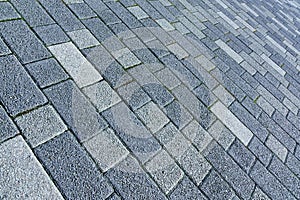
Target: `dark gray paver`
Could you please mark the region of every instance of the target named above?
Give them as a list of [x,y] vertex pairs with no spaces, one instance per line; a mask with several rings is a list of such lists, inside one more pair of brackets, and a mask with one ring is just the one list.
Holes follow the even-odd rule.
[[20,13],[24,19],[28,22],[29,25],[33,27],[38,26],[50,24],[54,23],[54,19],[53,21],[51,18],[38,2],[39,1],[25,0],[20,1],[16,0],[11,0],[10,2],[13,4]]
[[50,54],[48,50],[44,47],[40,41],[29,28],[25,23],[25,22],[20,20],[16,20],[14,21],[9,21],[1,23],[0,24],[0,30],[5,40],[10,47],[17,55],[22,63],[27,63],[50,57]]
[[14,56],[10,55],[8,56],[0,57],[0,64],[1,62],[0,69],[0,97],[1,101],[4,105],[4,106],[11,115],[16,115],[22,112],[26,111],[43,104],[47,102],[47,100],[43,94],[38,88],[22,66]]
[[209,198],[214,200],[223,199],[230,199],[232,196],[233,198],[234,193],[230,187],[221,177],[215,170],[212,170],[205,180],[204,181],[200,188]]
[[255,184],[249,177],[234,161],[222,148],[221,146],[214,142],[209,145],[211,146],[206,149],[207,152],[205,158],[212,164],[225,180],[229,182],[229,183],[237,193],[240,196],[245,199],[249,199],[254,189]]
[[69,38],[57,24],[50,24],[52,25],[41,26],[34,28],[34,30],[41,39],[46,45],[51,45],[55,44],[62,43],[69,41]]
[[251,170],[250,175],[250,176],[256,183],[265,193],[273,199],[297,199],[276,179],[260,162],[256,162]]
[[52,1],[46,0],[40,0],[40,2],[59,25],[66,31],[71,31],[84,28],[84,27],[80,21],[79,20],[68,8],[63,2],[64,1],[56,0],[50,0]]
[[101,199],[108,197],[113,191],[107,180],[102,175],[96,165],[80,145],[75,138],[70,132],[67,132],[37,147],[34,151],[38,158],[54,180],[61,192],[65,195],[67,199],[88,199],[92,198]]
[[68,5],[70,8],[75,14],[79,19],[83,19],[95,17],[97,16],[89,6],[85,3],[73,3],[75,4],[70,4]]
[[12,120],[11,120],[6,112],[2,106],[0,106],[0,143],[5,140],[16,135],[19,132],[17,128],[14,124]]
[[64,82],[50,87],[44,90],[46,95],[52,103],[60,115],[66,122],[70,128],[74,131],[75,135],[82,141],[86,140],[95,135],[100,131],[107,127],[107,123],[103,119],[96,111],[96,110],[83,94],[79,90],[72,81],[69,80]]
[[168,199],[164,195],[159,189],[158,187],[145,171],[141,168],[139,164],[132,156],[128,156],[125,160],[120,163],[115,167],[109,170],[106,175],[110,180],[116,189],[121,195],[125,199],[157,199],[159,200],[164,199]]
[[54,58],[44,60],[25,65],[25,67],[28,71],[29,73],[41,88],[57,83],[68,78],[69,76]]
[[83,20],[82,21],[85,25],[97,39],[101,42],[105,41],[107,39],[113,35],[113,34],[107,26],[98,18],[93,18],[89,19]]
[[1,173],[0,180],[1,184],[0,191],[0,199],[54,199],[63,200],[63,198],[58,190],[49,177],[46,172],[36,158],[29,147],[21,136],[18,136],[5,142],[0,145],[0,153]]
[[0,7],[1,11],[0,16],[0,21],[8,20],[18,18],[20,18],[20,16],[9,2],[0,2]]
[[257,137],[253,137],[253,138],[249,144],[249,148],[256,157],[266,166],[268,165],[270,161],[272,156],[272,152],[265,146],[264,145]]

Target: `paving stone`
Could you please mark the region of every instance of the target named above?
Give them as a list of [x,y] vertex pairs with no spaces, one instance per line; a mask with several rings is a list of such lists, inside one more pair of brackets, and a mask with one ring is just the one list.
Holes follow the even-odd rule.
[[98,45],[100,44],[95,37],[91,34],[89,30],[85,29],[80,29],[82,30],[77,30],[70,32],[68,32],[68,34],[70,37],[79,48],[80,49],[82,49]]
[[193,91],[196,96],[208,107],[215,103],[218,99],[217,98],[209,89],[205,84],[201,84],[201,85],[194,89]]
[[149,172],[153,178],[157,183],[162,190],[167,194],[174,188],[183,177],[184,173],[174,161],[167,153],[167,152],[163,150],[157,154],[152,160],[146,163],[145,167]]
[[163,112],[151,101],[136,111],[137,116],[141,119],[150,130],[150,131],[154,133],[161,129],[164,126],[169,122],[169,120]]
[[10,1],[26,21],[29,25],[33,27],[37,26],[46,25],[54,23],[54,22],[51,18],[47,13],[37,1],[25,0],[23,1],[14,0]]
[[68,5],[70,9],[74,12],[79,19],[85,19],[95,17],[97,16],[89,6],[85,3],[84,4],[82,0],[80,3],[76,3],[70,4]]
[[20,128],[25,138],[31,145],[34,148],[41,144],[62,133],[67,130],[67,127],[52,106],[47,105],[47,106],[42,107],[25,114],[16,118],[15,120],[17,124]]
[[196,98],[196,96],[189,91],[185,86],[181,85],[179,86],[173,90],[173,92],[175,96],[181,104],[185,106],[189,111],[196,119],[200,124],[202,127],[206,128],[215,120],[215,116],[207,109],[205,105]]
[[172,200],[182,200],[186,199],[193,200],[191,199],[198,200],[202,200],[206,199],[206,198],[198,188],[190,181],[188,177],[184,177],[183,179],[176,187],[172,192],[169,197]]
[[168,68],[164,68],[164,69],[155,73],[155,75],[167,88],[171,90],[175,88],[176,86],[180,85],[180,81],[178,79]]
[[120,64],[117,63],[107,50],[105,50],[103,46],[97,46],[92,48],[84,50],[84,53],[87,59],[88,60],[94,65],[97,70],[99,70],[105,79],[105,80],[109,82],[111,86],[115,88],[127,83],[131,81],[132,79],[125,71]]
[[264,97],[260,96],[257,100],[256,102],[269,116],[273,116],[272,115],[275,110],[275,108],[269,103],[268,103]]
[[166,31],[171,31],[176,29],[165,19],[159,19],[155,21]]
[[129,152],[120,141],[116,136],[113,130],[109,128],[103,131],[100,131],[96,136],[85,142],[84,141],[84,145],[87,150],[92,156],[100,167],[102,171],[106,171],[113,167],[124,159],[129,155]]
[[284,162],[286,158],[288,151],[273,135],[270,135],[267,140],[266,142],[266,146],[270,148],[273,152],[276,155]]
[[183,105],[176,100],[174,100],[174,101],[167,105],[164,110],[169,119],[172,121],[177,128],[181,129],[187,125],[193,118],[191,114],[186,110]]
[[11,53],[10,49],[8,48],[4,41],[0,38],[0,56],[6,55]]
[[128,48],[124,48],[116,51],[112,53],[113,55],[120,63],[125,69],[132,67],[141,63],[141,62]]
[[86,140],[97,134],[100,131],[107,127],[107,123],[103,119],[96,111],[96,110],[83,94],[80,91],[72,81],[69,80],[50,87],[44,90],[44,92],[51,102],[57,111],[64,120],[75,134],[81,142]]
[[95,106],[97,108],[98,112],[101,112],[107,109],[121,101],[120,97],[117,94],[108,84],[106,81],[102,81],[100,82],[95,84],[87,87],[83,89],[83,91],[85,94]]
[[216,199],[214,200],[225,198],[225,199],[229,199],[234,196],[234,193],[230,187],[221,177],[215,170],[212,170],[208,176],[204,181],[200,188],[210,199]]
[[105,24],[110,25],[114,24],[121,23],[121,20],[110,10],[105,10],[101,12],[100,16],[102,20],[103,20]]
[[1,13],[0,14],[0,21],[3,21],[13,19],[20,18],[20,16],[9,2],[0,2]]
[[99,15],[101,15],[101,12],[107,9],[108,8],[105,4],[104,2],[96,0],[86,0],[85,2]]
[[213,90],[213,94],[217,96],[218,98],[225,106],[229,106],[235,99],[222,85],[220,85]]
[[246,173],[248,173],[255,161],[255,156],[242,144],[239,140],[235,140],[231,146],[228,151],[229,155],[231,155],[235,161],[239,164]]
[[17,128],[13,122],[9,117],[8,115],[2,106],[0,106],[0,122],[1,120],[0,127],[0,143],[5,140],[16,135],[19,132]]
[[144,163],[157,153],[161,148],[160,144],[158,142],[146,128],[142,123],[124,103],[120,103],[103,112],[103,115],[108,122],[115,131],[117,136],[119,136],[126,145],[138,158],[142,163]]
[[68,42],[69,40],[68,36],[64,33],[62,29],[56,24],[50,24],[52,25],[41,26],[35,27],[34,30],[41,39],[47,46],[61,43]]
[[300,168],[298,167],[300,163],[300,159],[299,161],[293,154],[289,152],[286,160],[286,163],[285,163],[294,174],[298,176],[299,179],[300,177]]
[[172,53],[176,55],[176,57],[180,60],[185,58],[189,56],[189,55],[181,46],[176,43],[172,44],[167,46],[167,47]]
[[243,100],[242,104],[255,118],[259,118],[258,117],[262,111],[262,110],[256,103],[255,105],[255,101],[253,101],[248,97],[247,97]]
[[123,198],[136,199],[146,198],[147,199],[167,199],[165,195],[160,191],[158,187],[145,171],[141,168],[139,164],[132,156],[128,156],[128,157],[116,166],[108,171],[106,175]]
[[50,53],[48,51],[24,22],[20,20],[13,20],[15,21],[10,21],[4,22],[0,24],[0,28],[2,35],[9,46],[10,46],[11,50],[15,52],[20,59],[21,62],[26,64],[27,63],[50,57]]
[[28,71],[29,73],[41,88],[57,83],[66,79],[69,77],[63,69],[59,64],[54,58],[44,60],[25,65],[25,67]]
[[250,176],[263,191],[272,199],[296,199],[269,171],[265,168],[263,166],[260,162],[256,162],[253,167],[250,173]]
[[161,84],[151,72],[147,69],[146,65],[140,65],[135,67],[128,70],[129,72],[137,81],[151,98],[152,100],[160,106],[164,106],[171,102],[174,98],[168,90],[164,87]]
[[151,99],[136,82],[132,82],[128,84],[123,86],[122,86],[117,90],[120,95],[127,103],[134,111],[144,105],[151,100]]
[[62,1],[58,0],[52,0],[51,2],[46,0],[41,0],[40,2],[42,5],[48,12],[59,25],[66,31],[72,31],[80,29],[83,29],[84,27],[83,25],[79,20],[67,7]]
[[29,147],[20,135],[1,144],[0,152],[1,156],[0,160],[1,164],[1,173],[0,180],[2,184],[0,191],[0,199],[5,199],[64,199],[48,175],[34,155]]
[[212,112],[232,131],[234,135],[240,139],[243,143],[243,144],[247,146],[251,139],[253,135],[251,131],[237,118],[233,115],[233,113],[221,103],[218,100],[218,102],[214,104],[211,108]]
[[252,196],[252,199],[255,200],[270,200],[270,199],[262,190],[257,187],[256,188]]
[[238,63],[241,63],[244,59],[232,49],[225,43],[223,41],[219,39],[219,40],[216,41],[216,44],[221,48],[230,56]]
[[9,114],[16,115],[20,113],[31,109],[40,105],[44,104],[48,101],[43,94],[36,85],[15,57],[11,55],[7,56],[0,57],[0,64],[1,62],[0,71],[0,76],[1,84],[0,95],[1,101]]
[[58,186],[61,192],[69,199],[74,199],[78,198],[82,199],[91,198],[98,198],[100,199],[108,197],[113,191],[113,189],[108,182],[102,175],[93,161],[79,144],[74,136],[70,132],[66,132],[41,145],[33,150],[45,168],[54,180],[54,181]]
[[82,21],[85,25],[98,40],[98,41],[102,42],[106,40],[108,38],[112,36],[113,34],[107,26],[98,18],[92,18],[90,19],[82,20]]
[[300,193],[300,180],[285,166],[283,162],[281,162],[278,158],[274,157],[271,162],[268,168],[270,172],[272,172],[281,182],[287,189],[289,189],[294,196],[299,199]]
[[215,120],[217,121],[208,129],[208,131],[213,138],[214,138],[226,151],[229,147],[233,142],[235,138],[231,131],[224,126],[219,120]]
[[102,79],[101,75],[98,72],[80,52],[75,46],[73,43],[69,42],[67,43],[66,43],[55,45],[49,47],[50,50],[61,64],[64,68],[70,75],[72,77],[79,87],[83,87],[94,83]]
[[216,143],[211,143],[210,147],[207,148],[207,152],[203,153],[205,154],[205,158],[212,164],[221,175],[233,188],[237,193],[240,196],[244,199],[249,199],[254,189],[255,185],[255,184],[249,177],[220,146]]
[[148,18],[149,16],[138,6],[135,6],[127,8],[136,18],[140,20],[141,19]]
[[115,193],[114,193],[106,200],[121,200],[121,197]]
[[207,131],[202,128],[194,119],[192,122],[183,129],[182,128],[182,133],[189,138],[190,141],[197,147],[200,152],[202,152],[212,140],[213,139]]

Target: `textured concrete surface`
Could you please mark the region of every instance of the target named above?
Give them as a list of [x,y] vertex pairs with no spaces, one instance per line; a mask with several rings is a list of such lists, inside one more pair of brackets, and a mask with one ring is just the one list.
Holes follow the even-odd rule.
[[53,0],[0,0],[0,199],[177,199],[256,199],[272,199],[276,200],[300,199],[300,2],[296,0],[251,1],[247,0]]

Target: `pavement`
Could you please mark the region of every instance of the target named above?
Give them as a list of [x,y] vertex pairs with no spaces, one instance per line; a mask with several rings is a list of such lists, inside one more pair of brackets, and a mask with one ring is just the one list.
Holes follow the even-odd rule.
[[116,0],[0,0],[0,200],[31,199],[108,199],[112,200],[119,199],[268,199],[283,200],[300,199],[300,2],[296,0],[249,1],[245,0]]

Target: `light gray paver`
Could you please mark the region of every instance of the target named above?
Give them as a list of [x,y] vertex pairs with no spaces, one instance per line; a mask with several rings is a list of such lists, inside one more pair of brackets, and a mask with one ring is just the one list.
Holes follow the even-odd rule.
[[230,56],[238,63],[241,63],[244,59],[231,48],[225,43],[221,40],[220,39],[214,42]]
[[75,46],[73,43],[69,42],[67,43],[66,43],[55,45],[49,47],[50,50],[61,64],[64,68],[71,76],[78,85],[79,87],[83,87],[94,83],[103,79],[102,78],[101,76],[98,72],[91,64],[80,52]]
[[101,81],[101,82],[94,84],[83,89],[83,91],[89,98],[91,102],[95,105],[98,110],[98,112],[101,112],[116,104],[121,101],[120,97],[118,95],[109,85],[106,81]]
[[245,146],[247,146],[251,139],[253,135],[251,131],[237,118],[236,118],[232,112],[228,110],[228,108],[224,106],[221,102],[218,101],[218,102],[214,104],[211,108],[212,111],[220,120],[222,122],[233,132],[233,134],[241,140]]
[[0,191],[0,199],[58,199],[64,200],[62,196],[52,181],[34,155],[24,140],[20,135],[14,138],[5,142],[0,145],[0,159],[1,167],[0,180],[1,184]]
[[82,30],[77,30],[70,32],[68,32],[68,34],[70,37],[79,48],[79,49],[83,49],[89,47],[95,46],[100,44],[98,40],[91,34],[89,30],[85,29],[80,29]]
[[133,66],[140,64],[142,62],[127,48],[123,48],[125,49],[121,49],[114,52],[112,52],[113,56],[119,61],[122,66],[126,69]]
[[213,92],[218,98],[225,106],[228,106],[236,99],[221,85],[217,86],[213,91]]
[[129,151],[127,150],[116,136],[113,130],[109,128],[100,132],[94,137],[84,143],[84,145],[87,150],[92,156],[96,161],[100,167],[102,171],[106,171],[113,167],[118,163],[125,159],[129,153]]
[[150,17],[138,6],[132,6],[134,7],[129,7],[128,9],[136,18],[140,20],[141,19],[142,19]]
[[165,19],[159,19],[155,21],[166,31],[171,31],[176,29]]
[[34,148],[39,145],[62,133],[67,130],[67,127],[52,106],[47,105],[47,106],[42,107],[25,114],[21,116],[16,118],[15,120],[17,124],[20,128],[23,134],[32,146]]
[[288,151],[273,135],[270,135],[267,140],[266,142],[266,146],[267,146],[272,150],[274,154],[278,156],[284,163],[285,161],[285,159],[287,155]]

